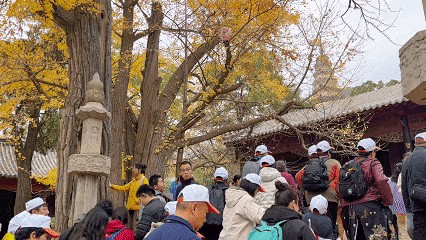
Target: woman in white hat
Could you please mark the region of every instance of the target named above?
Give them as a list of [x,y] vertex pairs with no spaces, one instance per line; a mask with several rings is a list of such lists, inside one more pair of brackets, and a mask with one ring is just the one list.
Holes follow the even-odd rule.
[[283,183],[287,183],[287,181],[275,167],[275,161],[274,157],[270,155],[266,155],[259,160],[259,165],[260,163],[261,169],[259,175],[261,179],[261,186],[265,191],[260,193],[255,197],[255,202],[264,208],[267,209],[274,204],[274,196],[277,191],[275,184],[276,181],[279,181]]
[[247,239],[252,229],[253,229],[261,222],[261,218],[266,210],[254,202],[254,198],[257,193],[264,191],[260,185],[261,179],[259,175],[252,173],[248,174],[241,180],[240,187],[234,186],[226,190],[225,195],[226,204],[223,213],[223,229],[220,234],[219,239],[234,240]]

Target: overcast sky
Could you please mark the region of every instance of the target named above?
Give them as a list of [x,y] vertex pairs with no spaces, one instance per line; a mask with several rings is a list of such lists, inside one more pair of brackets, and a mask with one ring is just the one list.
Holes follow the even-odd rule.
[[[423,11],[422,0],[389,0],[390,3],[393,9],[397,10],[401,8],[401,10],[393,28],[389,29],[386,33],[397,45],[396,45],[391,42],[384,36],[377,32],[372,32],[372,36],[375,40],[369,40],[365,43],[364,54],[362,61],[364,61],[364,66],[361,70],[361,73],[358,77],[358,84],[363,81],[372,80],[376,82],[380,80],[387,82],[392,79],[400,80],[401,78],[399,64],[399,48],[412,37],[417,32],[426,29],[426,23]],[[396,15],[393,13],[387,13],[386,16],[390,19],[394,19]],[[357,85],[357,81],[353,84]]]

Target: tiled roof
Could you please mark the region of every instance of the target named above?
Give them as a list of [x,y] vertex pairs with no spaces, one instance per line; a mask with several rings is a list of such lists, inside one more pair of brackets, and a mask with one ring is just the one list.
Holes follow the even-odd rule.
[[[17,167],[16,160],[14,152],[14,147],[9,144],[0,141],[0,177],[8,177],[17,178]],[[35,152],[33,156],[32,165],[32,176],[46,176],[50,170],[56,167],[56,152],[50,151],[45,155]]]
[[[382,88],[378,90],[361,94],[355,96],[317,104],[314,109],[307,109],[295,110],[283,115],[284,120],[297,127],[323,120],[334,118],[387,106],[408,101],[402,94],[401,84],[397,84],[392,86]],[[276,120],[268,120],[255,126],[250,137],[255,137],[267,135],[279,132],[288,128],[282,123]],[[229,142],[236,142],[246,138],[247,131],[241,131],[224,138]]]

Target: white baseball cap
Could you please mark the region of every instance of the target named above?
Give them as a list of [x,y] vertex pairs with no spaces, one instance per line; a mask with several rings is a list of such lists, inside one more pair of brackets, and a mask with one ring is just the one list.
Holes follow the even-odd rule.
[[224,167],[220,167],[216,169],[214,175],[215,179],[216,177],[220,177],[224,180],[228,179],[228,172]]
[[309,147],[308,150],[308,156],[312,156],[312,155],[317,153],[317,149],[318,149],[317,145],[313,145]]
[[260,152],[261,154],[270,153],[265,145],[260,145],[256,147],[255,152],[256,154],[256,152]]
[[51,218],[47,216],[36,214],[31,214],[26,218],[24,219],[21,225],[21,228],[33,227],[36,228],[42,228],[50,237],[55,238],[59,238],[60,234],[52,229],[50,227]]
[[20,228],[23,221],[24,220],[30,215],[32,215],[27,211],[25,210],[18,214],[13,217],[10,221],[8,227],[8,232],[12,233],[13,234]]
[[169,215],[171,215],[175,214],[176,209],[177,201],[171,201],[167,203],[166,204],[164,208],[166,212],[168,212]]
[[253,183],[259,186],[259,191],[261,192],[265,192],[263,188],[261,186],[261,177],[258,175],[254,173],[250,173],[248,174],[243,178],[245,179],[252,183]]
[[322,214],[326,213],[328,207],[328,203],[326,198],[321,195],[317,195],[311,199],[310,205],[310,209],[313,213],[314,209],[317,209],[320,214]]
[[367,139],[363,139],[358,142],[357,147],[361,147],[365,149],[363,150],[357,150],[360,152],[364,151],[367,152],[371,152],[375,150],[380,150],[380,148],[376,146],[376,145],[375,141],[370,138],[365,138]]
[[265,155],[267,156],[262,157],[259,161],[260,166],[262,167],[262,163],[266,162],[267,163],[270,165],[271,165],[275,163],[275,159],[274,157],[270,155]]
[[205,202],[208,204],[209,212],[220,214],[219,210],[214,207],[209,201],[209,193],[207,188],[201,185],[197,184],[191,184],[182,189],[178,196],[177,202]]
[[330,150],[331,148],[332,150],[332,148],[329,143],[328,141],[323,140],[316,144],[317,148],[318,150],[319,148],[322,152],[326,152]]
[[424,132],[417,134],[415,137],[415,142],[418,143],[422,143],[426,141],[426,132]]
[[27,202],[26,201],[25,207],[26,205],[26,211],[29,211],[35,208],[40,206],[41,205],[45,204],[45,202],[42,198],[38,197],[36,198],[35,198]]

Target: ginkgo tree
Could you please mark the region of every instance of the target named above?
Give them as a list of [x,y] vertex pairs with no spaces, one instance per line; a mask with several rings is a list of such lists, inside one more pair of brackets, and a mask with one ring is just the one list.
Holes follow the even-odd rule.
[[[25,25],[26,30],[14,33],[10,32],[0,40],[0,128],[9,141],[15,148],[15,156],[17,161],[18,173],[17,194],[15,204],[15,214],[24,210],[25,202],[31,199],[31,161],[35,150],[40,141],[40,128],[48,129],[46,119],[63,107],[63,100],[68,86],[66,55],[66,46],[62,35],[53,29],[45,29],[41,26],[36,24]],[[3,25],[4,30],[9,30],[8,26]],[[20,33],[26,37],[15,37]]]

